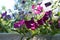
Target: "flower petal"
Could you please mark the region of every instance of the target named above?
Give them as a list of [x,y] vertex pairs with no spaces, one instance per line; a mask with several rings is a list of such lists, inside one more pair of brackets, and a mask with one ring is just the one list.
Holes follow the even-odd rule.
[[20,28],[20,25],[21,27],[24,23],[24,20],[21,20],[15,23],[14,24],[14,28]]
[[28,20],[30,21],[25,21],[26,26],[28,29],[32,29],[32,30],[37,28],[39,26],[33,21],[35,20]]

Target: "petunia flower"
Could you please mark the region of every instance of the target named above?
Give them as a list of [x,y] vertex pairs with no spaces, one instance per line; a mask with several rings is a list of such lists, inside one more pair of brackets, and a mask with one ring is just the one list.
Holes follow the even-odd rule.
[[43,18],[42,18],[45,23],[47,19],[48,20],[49,17],[46,13]]
[[52,14],[52,11],[47,11],[44,16],[43,19],[44,23],[47,19],[48,21],[49,16],[50,18]]
[[43,7],[39,6],[41,5],[34,6],[36,5],[32,5],[32,10],[34,14],[40,14],[42,11]]
[[37,21],[39,25],[43,25],[44,23],[43,19],[41,19]]
[[10,20],[11,18],[11,16],[9,15],[7,15],[7,11],[6,10],[3,14],[2,12],[2,18],[6,20]]
[[58,20],[58,26],[60,29],[60,20]]
[[39,5],[37,5],[37,10],[39,10],[41,12],[43,8],[44,7],[42,7]]
[[35,30],[38,26],[37,23],[33,22],[35,21],[31,19],[32,20],[26,21],[25,20],[26,27],[29,29]]
[[6,10],[3,14],[2,12],[2,18],[5,18],[6,14],[7,16],[7,12]]
[[46,12],[44,16],[39,20],[37,20],[37,21],[39,25],[43,25],[46,21],[46,19],[47,21],[49,17],[52,13],[53,12],[50,11]]
[[45,3],[46,8],[47,7],[51,5],[51,2],[47,2],[49,3]]
[[6,15],[4,19],[6,20],[10,20],[11,18],[11,16],[10,15]]
[[36,10],[34,10],[35,15],[36,14],[40,14],[40,11]]
[[14,28],[19,28],[24,24],[24,20],[21,20],[15,23],[14,24]]
[[51,11],[47,11],[46,14],[47,15],[50,17],[52,16],[52,11],[50,10]]
[[36,8],[35,7],[35,5],[32,5],[32,9]]

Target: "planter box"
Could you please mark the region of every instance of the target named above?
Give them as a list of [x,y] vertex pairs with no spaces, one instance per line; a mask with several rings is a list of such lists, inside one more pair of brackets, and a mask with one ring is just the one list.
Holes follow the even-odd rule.
[[[12,33],[14,34],[10,33],[0,33],[0,40],[21,40],[22,35],[16,34]],[[49,35],[37,35],[30,39],[31,40],[60,40],[60,34],[57,34],[53,36]],[[25,36],[25,38],[24,36],[22,40],[27,40],[27,37],[29,36]]]
[[60,34],[57,34],[53,36],[51,40],[60,40]]
[[20,35],[18,34],[6,33],[0,33],[0,40],[20,40]]
[[[37,35],[30,39],[31,40],[60,40],[60,34],[57,34],[53,36],[49,35]],[[28,37],[25,37],[21,40],[28,40],[26,38]]]
[[[29,40],[51,40],[52,36],[48,35],[37,35],[32,38]],[[27,40],[28,37],[24,37],[23,40]]]

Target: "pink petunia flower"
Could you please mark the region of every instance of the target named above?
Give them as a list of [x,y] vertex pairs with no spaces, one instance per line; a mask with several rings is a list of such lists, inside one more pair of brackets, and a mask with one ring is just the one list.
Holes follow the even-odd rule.
[[41,5],[34,6],[36,5],[32,5],[32,10],[34,14],[40,14],[42,11],[43,7],[39,6]]
[[37,5],[37,10],[39,10],[41,12],[43,8],[44,7],[42,7],[39,5]]
[[36,10],[34,10],[35,15],[36,14],[40,14],[40,11]]

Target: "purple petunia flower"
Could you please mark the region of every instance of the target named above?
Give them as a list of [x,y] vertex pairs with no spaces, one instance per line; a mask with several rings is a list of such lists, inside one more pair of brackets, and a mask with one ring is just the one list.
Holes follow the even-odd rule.
[[29,29],[35,30],[38,26],[37,23],[36,24],[32,18],[31,20],[27,21],[25,21],[26,27]]
[[46,12],[44,16],[39,20],[37,21],[39,25],[43,25],[46,21],[46,19],[47,21],[49,17],[52,13],[53,12],[49,11],[47,12]]
[[37,6],[34,5],[32,5],[32,9],[33,9]]
[[6,10],[3,14],[2,12],[2,18],[6,20],[10,20],[11,18],[11,16],[9,15],[7,15],[7,11]]
[[58,20],[58,26],[60,29],[60,20]]
[[6,15],[4,19],[6,20],[10,20],[11,18],[11,16],[10,15]]
[[41,19],[37,21],[39,25],[43,25],[44,23],[43,19]]
[[2,18],[6,18],[5,17],[7,13],[7,11],[4,11],[6,12],[2,13]]
[[47,20],[48,20],[49,16],[45,14],[43,18],[42,18],[44,22]]
[[43,19],[44,23],[47,19],[48,21],[49,16],[50,18],[52,14],[52,11],[47,11],[44,16]]
[[47,11],[46,14],[47,15],[50,17],[51,17],[52,13],[51,9],[50,11]]
[[51,5],[51,2],[47,2],[49,3],[45,3],[46,8],[47,7]]
[[21,20],[15,23],[14,24],[14,28],[19,28],[24,24],[24,20]]

